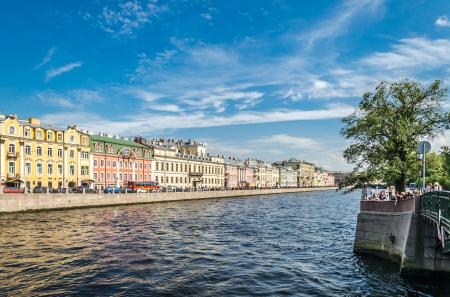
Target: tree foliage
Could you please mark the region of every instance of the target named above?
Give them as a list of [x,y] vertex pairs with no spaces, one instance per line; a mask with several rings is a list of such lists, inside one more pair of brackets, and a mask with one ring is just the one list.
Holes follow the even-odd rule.
[[408,80],[404,80],[396,82],[380,82],[373,92],[369,92],[364,95],[356,110],[351,114],[343,119],[345,126],[340,133],[351,142],[344,152],[344,156],[347,162],[354,165],[353,173],[346,181],[347,185],[361,186],[369,182],[382,181],[394,185],[398,191],[405,191],[406,180],[417,175],[416,147],[418,142],[423,139],[432,139],[443,132],[445,128],[450,122],[450,115],[442,110],[446,97],[447,90],[441,87],[441,82],[437,80],[427,87],[423,87],[420,83]]

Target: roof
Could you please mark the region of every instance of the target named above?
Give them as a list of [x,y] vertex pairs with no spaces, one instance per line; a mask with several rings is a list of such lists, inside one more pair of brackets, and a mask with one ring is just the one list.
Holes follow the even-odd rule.
[[126,146],[130,146],[144,148],[149,148],[146,146],[133,141],[120,139],[105,136],[95,135],[90,135],[90,138],[91,142],[94,141],[98,141],[111,143]]

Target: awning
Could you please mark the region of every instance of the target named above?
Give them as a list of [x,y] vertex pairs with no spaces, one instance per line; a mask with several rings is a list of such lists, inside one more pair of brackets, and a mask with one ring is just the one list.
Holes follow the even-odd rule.
[[84,179],[86,180],[81,180],[81,183],[91,183],[96,182],[94,180],[90,179]]
[[13,183],[20,182],[18,183],[23,183],[25,182],[19,179],[10,179],[12,180],[7,180],[4,182],[9,183]]

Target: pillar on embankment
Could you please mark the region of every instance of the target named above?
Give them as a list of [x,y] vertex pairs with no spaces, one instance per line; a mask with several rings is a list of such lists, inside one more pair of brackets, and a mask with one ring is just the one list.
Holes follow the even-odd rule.
[[426,277],[433,276],[445,277],[450,275],[450,257],[442,254],[442,246],[437,234],[436,226],[420,216],[420,196],[413,199],[400,201],[361,201],[361,210],[358,216],[354,246],[354,252],[358,254],[365,254],[377,256],[394,262],[400,264],[400,271],[402,275]]

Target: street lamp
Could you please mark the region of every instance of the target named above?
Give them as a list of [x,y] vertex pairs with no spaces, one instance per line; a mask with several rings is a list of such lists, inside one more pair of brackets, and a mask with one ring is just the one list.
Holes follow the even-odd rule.
[[418,154],[422,154],[422,187],[422,191],[425,192],[425,176],[426,160],[425,162],[426,157],[426,153],[428,153],[429,152],[431,148],[431,144],[427,141],[422,141],[418,143],[417,148],[417,152]]

